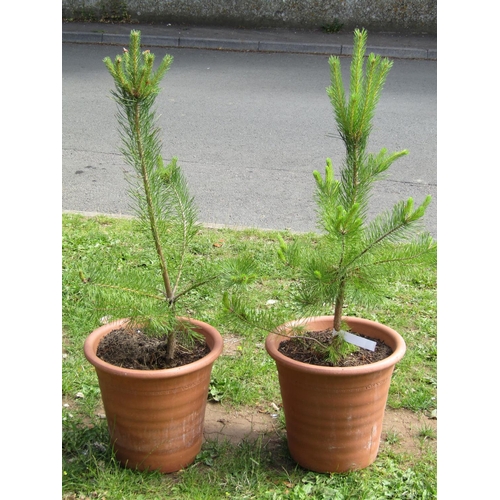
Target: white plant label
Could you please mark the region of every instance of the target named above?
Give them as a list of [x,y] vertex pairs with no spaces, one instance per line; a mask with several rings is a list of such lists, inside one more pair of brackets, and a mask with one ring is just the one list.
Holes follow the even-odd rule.
[[352,344],[357,346],[371,351],[375,351],[376,346],[376,342],[345,331],[340,330],[340,333],[344,339],[346,341]]

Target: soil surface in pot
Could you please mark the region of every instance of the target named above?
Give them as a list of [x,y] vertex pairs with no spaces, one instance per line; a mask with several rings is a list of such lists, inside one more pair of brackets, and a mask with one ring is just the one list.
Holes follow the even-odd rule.
[[167,337],[153,337],[138,330],[117,329],[106,335],[100,342],[96,353],[99,358],[118,367],[142,370],[156,370],[177,367],[192,363],[206,356],[211,351],[204,339],[192,341],[189,346],[184,345],[178,340],[175,358],[167,359],[166,351]]
[[326,346],[330,345],[334,338],[332,334],[334,329],[328,329],[318,332],[307,332],[303,335],[281,341],[278,351],[288,357],[297,361],[318,366],[343,367],[359,366],[373,363],[386,358],[392,354],[393,350],[381,340],[360,334],[355,334],[361,337],[371,340],[376,341],[376,349],[372,351],[359,347],[357,351],[346,356],[334,364],[329,360],[326,352],[320,348],[318,342]]

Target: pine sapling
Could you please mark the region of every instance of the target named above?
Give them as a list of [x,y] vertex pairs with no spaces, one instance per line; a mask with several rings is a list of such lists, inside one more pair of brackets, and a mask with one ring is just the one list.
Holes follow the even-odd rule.
[[414,207],[413,199],[398,203],[389,211],[368,222],[369,201],[374,182],[380,179],[395,160],[407,154],[407,149],[389,154],[384,148],[377,154],[368,153],[367,148],[376,107],[387,76],[393,64],[390,60],[371,53],[365,60],[367,34],[366,30],[354,30],[354,48],[350,71],[349,95],[346,96],[339,57],[330,56],[329,62],[331,73],[331,83],[327,90],[333,110],[338,132],[345,146],[345,156],[339,180],[335,179],[331,160],[327,158],[324,177],[317,170],[313,173],[316,183],[316,198],[319,225],[325,237],[318,253],[306,252],[303,294],[306,303],[316,304],[328,301],[334,305],[334,331],[340,332],[342,313],[346,299],[370,303],[380,294],[384,281],[392,274],[409,272],[411,264],[422,265],[424,256],[433,258],[435,244],[430,235],[420,232],[422,218],[431,200],[428,195],[420,206]]
[[[436,245],[431,236],[422,230],[422,219],[431,200],[430,195],[416,208],[412,198],[398,203],[390,210],[369,221],[368,214],[370,197],[374,183],[381,178],[395,160],[408,154],[407,150],[391,153],[384,149],[376,154],[367,152],[375,112],[385,81],[393,63],[389,59],[372,54],[365,58],[367,34],[366,30],[355,30],[353,55],[350,67],[350,80],[347,94],[343,82],[340,59],[333,56],[329,59],[331,84],[326,89],[332,106],[338,132],[345,148],[345,154],[339,178],[335,178],[332,160],[327,158],[324,176],[318,171],[313,172],[316,185],[315,198],[320,236],[316,247],[304,247],[294,242],[290,244],[279,238],[278,258],[298,271],[299,286],[298,299],[307,315],[325,314],[325,307],[333,310],[334,320],[332,326],[335,333],[342,332],[342,316],[346,302],[374,305],[383,297],[384,285],[391,276],[400,277],[409,274],[413,266],[423,265],[434,260]],[[256,315],[242,307],[242,300],[234,297],[230,300],[225,296],[226,309],[244,320],[269,325],[271,320],[267,315]],[[332,345],[326,349],[332,362],[348,353],[352,346],[346,345],[341,334],[334,337]]]
[[[189,246],[199,229],[197,209],[193,198],[189,193],[187,183],[175,157],[165,165],[162,155],[162,144],[154,106],[160,90],[160,82],[174,59],[168,54],[161,61],[158,68],[154,70],[155,56],[148,50],[141,51],[141,36],[139,31],[133,30],[130,34],[130,45],[113,61],[107,56],[103,61],[114,80],[115,86],[112,94],[118,106],[117,116],[122,142],[121,151],[125,160],[133,168],[133,174],[129,181],[129,193],[134,203],[134,210],[145,238],[150,241],[155,251],[162,284],[161,291],[135,273],[127,274],[126,270],[119,275],[113,270],[96,270],[97,279],[83,276],[84,280],[94,285],[101,295],[101,299],[118,311],[114,316],[123,317],[124,311],[130,319],[160,336],[167,336],[166,347],[167,359],[172,359],[176,351],[176,332],[185,330],[176,320],[177,300],[192,290],[214,279],[216,274],[198,272],[194,282],[184,283],[181,278],[185,269]],[[109,284],[107,278],[123,280],[117,284]]]

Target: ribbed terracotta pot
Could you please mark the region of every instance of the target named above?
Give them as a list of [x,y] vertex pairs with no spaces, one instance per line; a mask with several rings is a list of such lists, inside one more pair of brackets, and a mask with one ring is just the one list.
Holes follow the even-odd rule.
[[192,463],[201,449],[205,411],[212,366],[223,350],[223,341],[219,332],[209,324],[192,319],[178,318],[190,323],[196,331],[204,336],[211,350],[207,356],[191,364],[175,368],[159,370],[136,370],[117,367],[102,360],[96,356],[97,347],[103,337],[127,322],[123,320],[105,325],[97,329],[88,336],[84,345],[84,352],[87,359],[95,368],[98,378],[111,441],[118,460],[126,467],[141,470],[158,470],[164,473],[175,472]]
[[[276,362],[285,417],[288,445],[291,456],[302,467],[317,472],[343,472],[365,468],[375,461],[378,453],[384,415],[392,373],[395,365],[404,355],[406,348],[403,338],[394,330],[384,325],[368,320],[352,317],[342,317],[353,333],[364,334],[383,341],[393,349],[393,354],[386,359],[367,365],[356,367],[330,367],[316,366],[296,361],[281,354],[278,350],[279,344],[287,338],[271,333],[266,340],[266,350]],[[309,331],[320,331],[333,327],[333,316],[322,316],[288,323],[283,326],[288,327],[297,324],[306,325]]]

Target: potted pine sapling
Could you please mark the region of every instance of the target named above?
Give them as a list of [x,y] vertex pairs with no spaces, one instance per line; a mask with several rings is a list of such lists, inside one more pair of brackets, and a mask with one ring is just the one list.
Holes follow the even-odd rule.
[[[283,324],[267,336],[265,347],[277,365],[290,454],[302,467],[319,472],[341,472],[363,468],[371,464],[377,456],[390,381],[395,364],[403,357],[406,347],[403,338],[390,327],[370,320],[342,315],[346,303],[372,305],[384,296],[384,285],[388,279],[404,276],[414,266],[427,265],[436,258],[434,239],[422,230],[422,218],[431,200],[429,196],[417,207],[411,199],[397,203],[392,209],[370,220],[368,214],[370,194],[375,181],[379,180],[395,160],[407,154],[406,150],[390,154],[384,149],[377,154],[367,152],[373,117],[386,78],[393,62],[372,53],[365,59],[367,31],[358,29],[354,33],[354,47],[350,71],[349,96],[345,92],[339,57],[330,57],[331,84],[327,89],[339,134],[345,146],[345,157],[339,179],[335,178],[331,159],[327,159],[324,176],[315,170],[317,215],[321,232],[316,246],[304,248],[296,243],[287,244],[281,237],[278,253],[282,260],[297,269],[300,284],[297,297],[306,312],[303,318]],[[241,299],[225,295],[226,306],[243,318],[269,325],[269,315],[246,310]],[[325,315],[325,305],[333,314]]]
[[[139,226],[143,231],[145,244],[150,244],[156,263],[156,282],[143,272],[144,265],[130,265],[106,269],[98,262],[93,269],[82,270],[81,277],[92,294],[98,314],[106,317],[107,322],[89,335],[85,342],[84,351],[88,360],[96,369],[112,444],[118,460],[129,468],[158,470],[165,473],[176,471],[192,462],[200,450],[206,403],[213,363],[222,352],[223,342],[220,334],[213,326],[181,314],[181,302],[195,289],[219,277],[221,273],[207,267],[214,264],[188,251],[199,228],[194,200],[189,194],[186,180],[175,158],[166,165],[162,158],[160,134],[155,109],[155,102],[160,89],[160,82],[172,63],[172,56],[166,55],[155,70],[155,56],[147,50],[142,51],[140,31],[130,31],[130,46],[113,60],[106,56],[104,62],[115,83],[115,89],[112,94],[118,105],[118,118],[124,158],[133,169],[129,184]],[[189,280],[184,277],[189,270]]]

